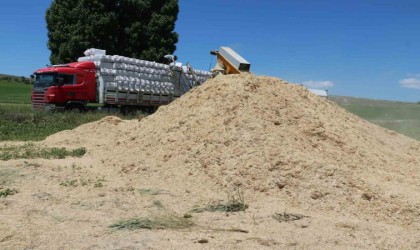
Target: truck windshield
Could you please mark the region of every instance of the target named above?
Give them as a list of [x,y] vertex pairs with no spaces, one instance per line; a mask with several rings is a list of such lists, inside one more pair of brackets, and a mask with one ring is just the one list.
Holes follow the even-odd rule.
[[36,74],[35,77],[34,87],[37,88],[44,88],[56,85],[55,80],[55,74]]

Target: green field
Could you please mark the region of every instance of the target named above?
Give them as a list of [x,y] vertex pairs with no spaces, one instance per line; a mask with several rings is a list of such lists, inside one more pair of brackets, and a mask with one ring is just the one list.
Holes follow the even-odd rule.
[[31,102],[31,93],[32,85],[30,84],[25,84],[21,82],[14,80],[11,81],[2,79],[1,81],[0,79],[0,103],[4,103],[25,104],[30,104]]
[[32,105],[20,104],[0,104],[0,141],[14,140],[27,141],[36,141],[45,139],[48,136],[63,130],[72,129],[86,123],[98,120],[105,117],[105,116],[112,115],[118,116],[123,119],[130,119],[137,118],[140,116],[144,116],[144,114],[140,114],[128,116],[122,116],[121,114],[102,112],[88,112],[84,113],[68,112],[33,112],[31,106]]
[[329,98],[350,112],[355,114],[362,118],[380,126],[397,131],[410,137],[420,140],[420,104],[416,103],[408,103],[393,101],[374,100],[362,98],[346,97],[333,96]]

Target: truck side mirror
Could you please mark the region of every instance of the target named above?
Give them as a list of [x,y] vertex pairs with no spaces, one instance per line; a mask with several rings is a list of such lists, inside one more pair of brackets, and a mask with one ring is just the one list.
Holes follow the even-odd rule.
[[32,73],[30,76],[31,79],[34,79],[34,75]]

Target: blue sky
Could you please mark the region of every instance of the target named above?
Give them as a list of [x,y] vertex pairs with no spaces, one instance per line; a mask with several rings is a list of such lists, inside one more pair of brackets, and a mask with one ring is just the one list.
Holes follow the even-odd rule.
[[[411,101],[420,101],[420,1],[404,0],[354,0],[350,1],[320,0],[259,1],[251,0],[234,1],[230,0],[195,1],[180,0],[180,11],[176,27],[180,37],[176,53],[180,61],[189,62],[197,69],[209,69],[211,58],[209,51],[224,46],[230,46],[250,62],[252,73],[259,75],[271,75],[296,83],[302,83],[315,88],[328,88],[331,94],[392,100]],[[47,0],[30,1],[16,0],[3,2],[0,11],[0,73],[28,76],[36,69],[49,63],[49,51],[47,47],[47,32],[44,18],[45,12],[51,1]]]

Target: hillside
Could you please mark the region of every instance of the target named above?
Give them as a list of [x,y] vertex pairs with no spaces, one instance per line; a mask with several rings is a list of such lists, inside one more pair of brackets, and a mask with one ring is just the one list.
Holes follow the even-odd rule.
[[26,84],[25,82],[15,81],[16,80],[2,79],[0,77],[0,104],[4,103],[23,104],[30,104],[31,102],[31,93],[32,85],[30,84]]
[[[18,191],[0,202],[0,210],[4,216],[0,217],[0,247],[5,248],[66,248],[70,249],[91,248],[166,248],[201,249],[205,247],[217,249],[260,248],[318,248],[322,249],[353,248],[420,248],[418,237],[420,229],[420,142],[367,122],[347,112],[332,102],[309,93],[306,89],[275,78],[246,75],[232,76],[218,77],[191,91],[178,100],[143,119],[127,121],[114,117],[107,117],[97,122],[89,123],[72,130],[60,132],[35,145],[41,147],[86,148],[87,154],[81,158],[72,158],[57,160],[17,160],[0,163],[0,169],[9,176],[1,184]],[[217,212],[233,203],[239,205],[245,212]],[[160,225],[137,229],[140,223],[156,223]]]
[[370,99],[339,96],[332,96],[328,98],[347,110],[359,116],[373,123],[389,129],[391,129],[416,139],[420,141],[420,104],[416,103],[411,103],[392,101],[376,100]]
[[5,80],[13,82],[23,82],[28,81],[31,79],[25,76],[19,76],[4,74],[0,74],[0,80]]

